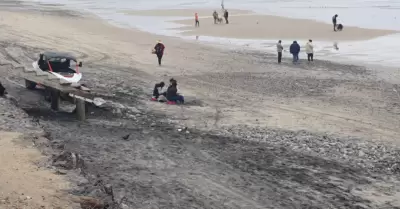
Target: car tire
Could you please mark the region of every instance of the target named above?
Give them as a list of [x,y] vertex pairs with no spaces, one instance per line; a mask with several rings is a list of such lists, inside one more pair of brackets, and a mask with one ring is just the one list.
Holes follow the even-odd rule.
[[28,89],[35,89],[36,85],[38,85],[36,83],[28,80],[25,80],[25,87]]

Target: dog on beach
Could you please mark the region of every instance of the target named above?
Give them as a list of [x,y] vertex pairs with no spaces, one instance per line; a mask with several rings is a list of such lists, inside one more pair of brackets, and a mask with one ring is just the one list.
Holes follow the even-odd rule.
[[342,24],[338,24],[336,27],[336,28],[338,31],[342,31],[344,27]]
[[218,16],[217,21],[220,25],[223,21],[223,18],[219,18]]

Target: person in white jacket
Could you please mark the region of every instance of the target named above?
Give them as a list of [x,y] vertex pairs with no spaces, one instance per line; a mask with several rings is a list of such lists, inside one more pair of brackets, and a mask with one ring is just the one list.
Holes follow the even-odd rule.
[[310,38],[309,43],[308,41],[305,47],[309,63],[310,61],[313,62],[314,47],[312,43],[312,41]]
[[278,63],[281,63],[282,58],[282,54],[283,48],[281,42],[281,40],[279,40],[276,46],[277,46],[278,59]]

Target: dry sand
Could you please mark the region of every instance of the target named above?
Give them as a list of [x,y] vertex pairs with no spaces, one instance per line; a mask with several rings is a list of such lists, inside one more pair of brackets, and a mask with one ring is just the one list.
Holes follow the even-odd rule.
[[62,176],[57,175],[50,171],[39,167],[35,164],[43,160],[42,154],[26,140],[22,140],[22,134],[11,132],[0,131],[0,186],[1,190],[0,195],[0,208],[9,209],[16,208],[39,209],[37,208],[50,209],[64,209],[71,208],[70,203],[66,201],[66,195],[62,192],[70,188],[68,182]]
[[[95,18],[75,16],[56,10],[48,13],[0,11],[4,32],[0,38],[0,62],[6,61],[29,64],[38,53],[47,49],[75,52],[87,67],[83,70],[84,82],[101,96],[123,104],[143,108],[143,113],[127,115],[120,111],[104,116],[97,110],[93,111],[87,123],[79,124],[58,113],[43,110],[49,108],[38,101],[37,92],[28,91],[10,82],[12,71],[1,71],[2,80],[10,91],[32,116],[39,118],[44,126],[61,141],[66,143],[66,149],[82,154],[88,159],[90,171],[101,176],[128,197],[131,208],[146,208],[153,207],[181,209],[192,208],[279,208],[293,208],[297,206],[324,208],[348,208],[356,203],[362,208],[378,208],[399,206],[398,154],[395,144],[399,144],[400,113],[398,92],[400,88],[381,77],[374,68],[333,63],[316,60],[313,64],[302,63],[295,66],[285,59],[281,65],[276,64],[275,55],[243,50],[230,51],[173,38],[157,36],[135,30],[117,28]],[[180,90],[188,99],[188,105],[176,106],[148,102],[153,85],[161,80],[167,81],[171,76],[178,80]],[[150,51],[157,39],[162,39],[166,47],[163,66],[159,67]],[[189,133],[175,131],[174,123],[189,127]],[[167,114],[155,118],[144,110]],[[122,141],[122,135],[132,134],[132,139]],[[383,72],[387,75],[397,71],[387,69]],[[232,25],[216,25],[215,27],[227,28]],[[233,26],[236,18],[232,16],[231,21]]]

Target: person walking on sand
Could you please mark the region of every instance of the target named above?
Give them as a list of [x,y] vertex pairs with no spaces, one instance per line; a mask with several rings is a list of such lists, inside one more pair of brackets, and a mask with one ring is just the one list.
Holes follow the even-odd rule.
[[290,46],[290,52],[293,56],[293,63],[296,64],[298,62],[299,58],[298,56],[300,51],[300,45],[296,42],[298,41],[293,41],[293,42]]
[[282,55],[283,47],[281,43],[281,40],[279,40],[277,44],[277,48],[278,58],[278,63],[280,64],[282,59]]
[[199,27],[199,22],[198,13],[195,13],[195,27]]
[[227,25],[228,24],[229,24],[228,18],[229,14],[227,10],[224,11],[224,17]]
[[161,62],[165,48],[165,46],[159,39],[158,41],[154,48],[154,51],[157,56],[159,65],[161,66]]
[[312,43],[312,42],[311,38],[308,43],[307,41],[306,47],[305,45],[308,61],[309,62],[313,62],[313,59],[314,47]]
[[334,31],[336,31],[337,19],[338,15],[336,13],[332,18],[332,20]]
[[218,14],[214,9],[213,16],[214,20],[214,24],[216,24],[218,19]]

